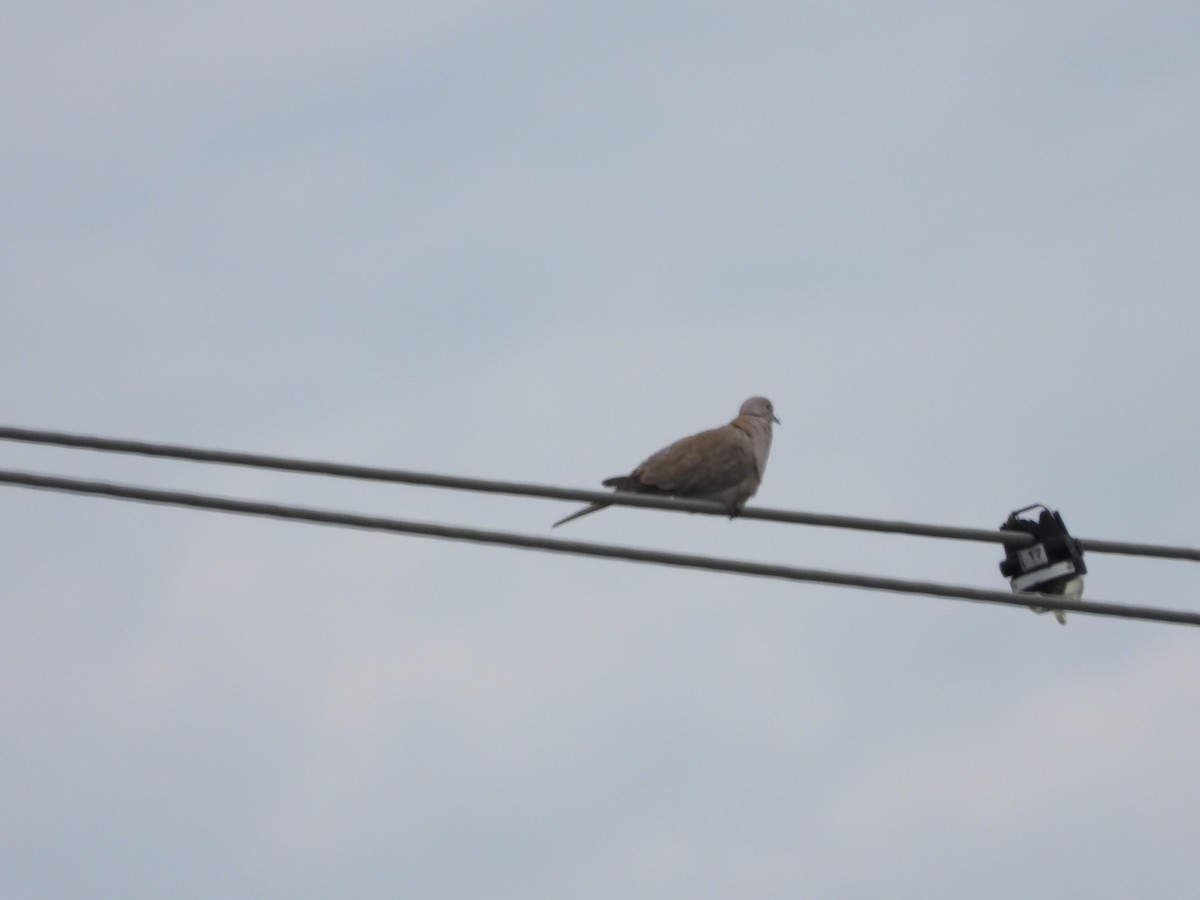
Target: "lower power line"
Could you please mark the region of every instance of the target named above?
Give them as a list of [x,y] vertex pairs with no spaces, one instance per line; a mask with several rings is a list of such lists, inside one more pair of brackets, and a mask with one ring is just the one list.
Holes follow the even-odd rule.
[[886,591],[927,595],[1022,607],[1036,606],[1087,614],[1200,626],[1200,613],[1093,601],[1072,601],[1058,596],[1028,593],[1020,594],[930,582],[905,580],[601,544],[540,537],[252,501],[21,472],[0,470],[0,483],[32,488],[305,522],[471,542],[696,569]]

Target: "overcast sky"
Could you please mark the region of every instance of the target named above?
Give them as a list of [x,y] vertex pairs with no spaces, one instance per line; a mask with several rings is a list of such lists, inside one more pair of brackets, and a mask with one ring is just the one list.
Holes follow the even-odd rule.
[[[0,36],[0,297],[0,423],[591,489],[679,436],[728,421],[748,395],[770,396],[782,421],[756,505],[988,528],[1028,502],[1055,505],[1077,536],[1200,546],[1199,428],[1200,11],[1194,3],[492,2],[10,4]],[[1025,610],[383,535],[1,487],[0,546],[0,894],[7,898],[414,897],[428,898],[965,897],[1175,897],[1195,892],[1200,781],[1200,633],[1188,628],[1073,615],[1066,627]],[[996,547],[615,508],[564,527],[562,537],[1005,589]],[[0,466],[543,535],[572,505],[0,445]],[[1195,564],[1091,555],[1086,599],[1200,609]]]

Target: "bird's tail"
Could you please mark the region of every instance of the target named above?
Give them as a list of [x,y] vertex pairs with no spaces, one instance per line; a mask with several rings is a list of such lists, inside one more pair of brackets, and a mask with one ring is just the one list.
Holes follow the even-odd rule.
[[[577,511],[554,523],[551,527],[557,527],[570,521],[606,508],[612,504],[605,502],[595,502]],[[616,476],[603,480],[602,485],[624,491],[629,485],[629,476]]]
[[597,502],[589,505],[555,522],[551,527],[557,527],[570,521],[606,508],[612,504],[605,502]]

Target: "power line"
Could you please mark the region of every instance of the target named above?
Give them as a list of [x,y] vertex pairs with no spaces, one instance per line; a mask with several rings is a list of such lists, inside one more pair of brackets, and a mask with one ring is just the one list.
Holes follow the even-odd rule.
[[530,549],[696,569],[886,591],[937,596],[1013,606],[1042,606],[1078,613],[1200,626],[1200,613],[1093,601],[1073,601],[1057,596],[1028,593],[1021,594],[921,581],[914,581],[608,545],[426,523],[190,493],[0,470],[0,482],[31,488],[220,511],[248,515]]
[[[544,485],[462,477],[194,447],[0,426],[0,439],[30,443],[320,475],[461,490],[584,502],[604,502],[615,505],[712,515],[728,515],[724,506],[706,501],[555,487]],[[1029,533],[969,528],[755,507],[742,510],[741,518],[806,525],[994,543],[1020,547],[1034,543]],[[1200,561],[1200,549],[1080,538],[1081,547],[1090,552]]]

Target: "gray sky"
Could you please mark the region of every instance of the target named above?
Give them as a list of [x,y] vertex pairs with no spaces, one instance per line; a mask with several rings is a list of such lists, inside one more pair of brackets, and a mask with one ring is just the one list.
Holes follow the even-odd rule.
[[[1,422],[491,478],[591,487],[681,435],[727,421],[747,395],[769,395],[782,419],[758,505],[987,527],[1028,502],[1052,503],[1081,537],[1197,545],[1200,229],[1200,10],[1188,3],[483,3],[264,3],[37,5],[9,9],[0,42],[0,291]],[[0,524],[0,894],[6,897],[1075,897],[1183,896],[1196,886],[1200,669],[1194,629],[1074,616],[1066,628],[1028,611],[386,536],[3,488]],[[570,524],[566,537],[1001,588],[998,548],[617,509]],[[570,505],[88,455],[0,445],[0,465],[544,535]],[[1087,598],[1196,609],[1194,565],[1091,555]]]

